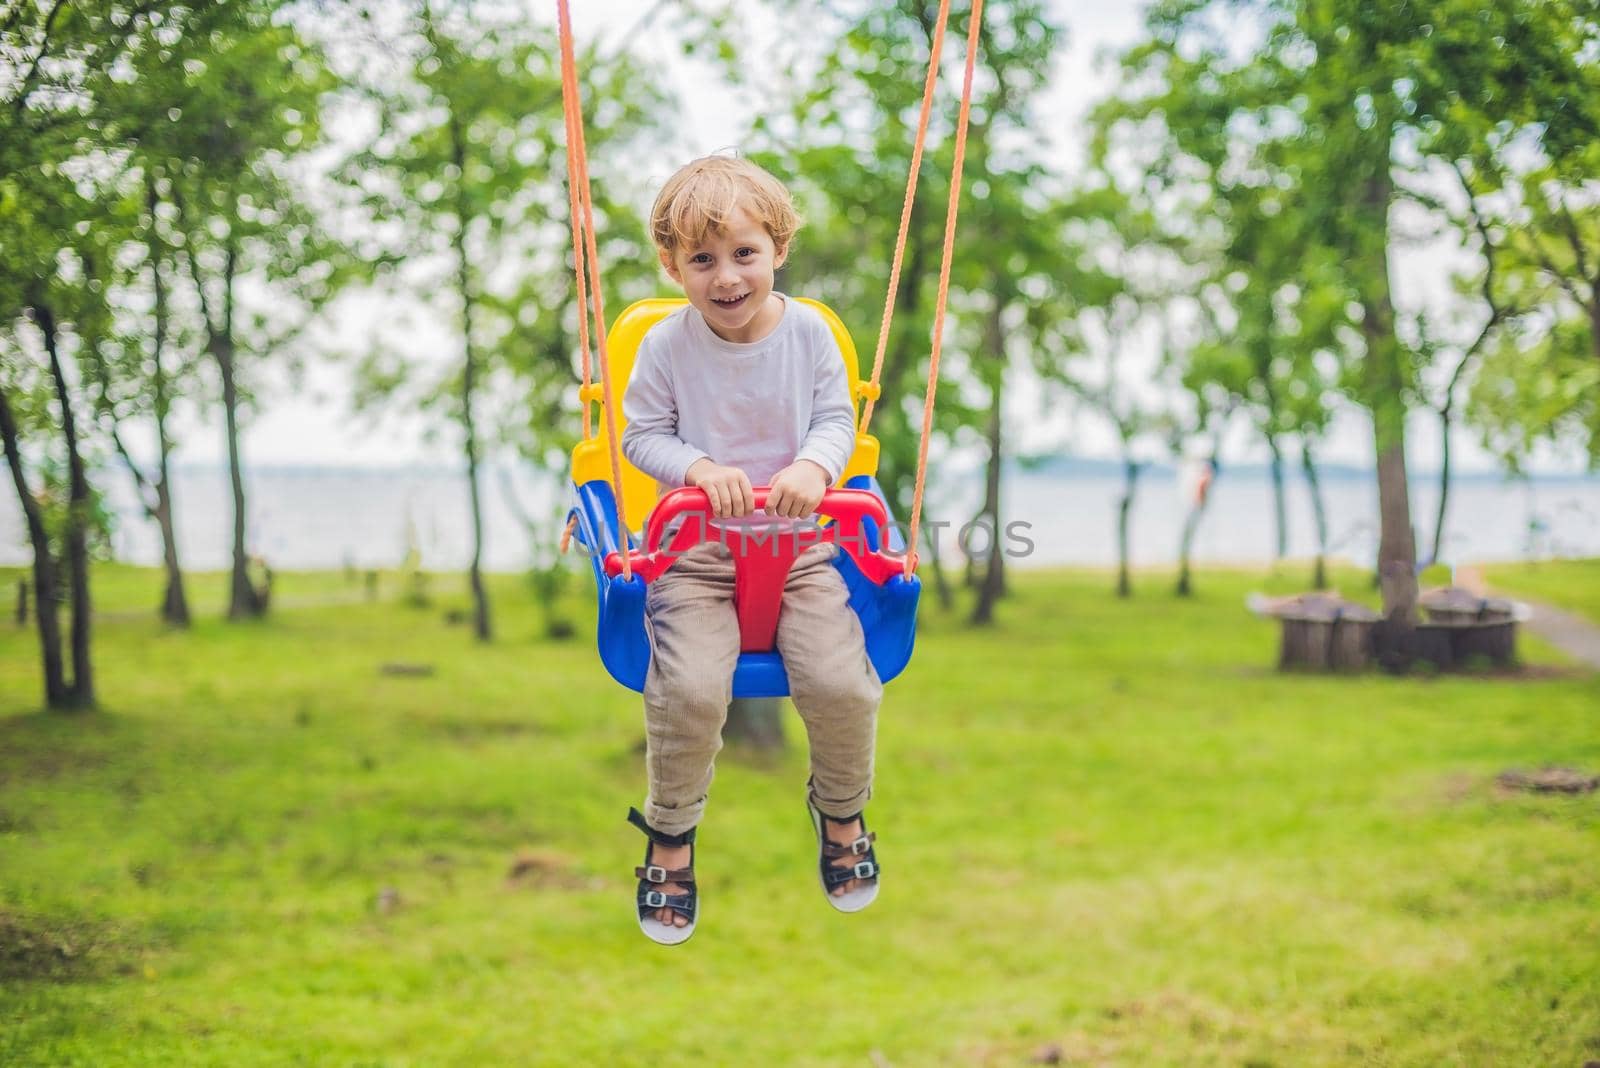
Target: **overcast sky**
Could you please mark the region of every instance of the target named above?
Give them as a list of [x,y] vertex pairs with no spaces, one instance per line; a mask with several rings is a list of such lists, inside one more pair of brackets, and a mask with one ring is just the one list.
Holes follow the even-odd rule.
[[[242,448],[248,465],[311,464],[329,465],[458,464],[460,455],[448,433],[428,442],[422,419],[393,413],[378,422],[349,415],[347,373],[342,366],[318,361],[301,384],[290,386],[276,371],[262,384],[263,410],[248,417]],[[1124,3],[1083,4],[1054,0],[1057,19],[1068,30],[1049,91],[1039,109],[1041,135],[1057,164],[1070,172],[1082,157],[1085,113],[1114,85],[1110,65],[1100,58],[1133,43],[1140,35],[1139,5]],[[759,102],[759,89],[732,95],[702,68],[682,58],[669,5],[634,47],[657,55],[670,70],[683,109],[679,133],[681,158],[661,160],[661,177],[692,156],[738,148]],[[1076,453],[1107,457],[1115,452],[1115,437],[1092,415],[1041,415],[1030,382],[1019,381],[1007,409],[1020,433],[1012,440],[1024,450],[1062,447]],[[1395,255],[1396,298],[1405,307],[1422,302],[1446,307],[1451,267],[1471,263],[1461,249],[1433,244],[1408,249]],[[609,0],[574,4],[575,33],[585,41],[596,37],[615,46],[656,0]],[[226,451],[218,414],[201,419],[190,416],[179,423],[180,461],[222,463]],[[354,347],[388,311],[378,302],[359,298],[342,300],[330,340]],[[1370,429],[1358,413],[1342,418],[1331,437],[1327,460],[1359,464],[1371,461]],[[460,346],[442,325],[422,326],[410,338],[419,359],[449,360]],[[1412,466],[1421,471],[1438,466],[1438,432],[1427,418],[1417,417],[1410,437]],[[1235,462],[1263,460],[1265,453],[1241,424],[1224,455]],[[1464,436],[1457,443],[1463,469],[1492,469],[1489,457]],[[775,32],[772,24],[758,20],[740,27],[754,45],[751,56],[769,55],[759,46]],[[554,23],[554,2],[528,3],[531,19]],[[1546,457],[1540,468],[1570,470],[1579,465],[1570,458]],[[853,324],[859,348],[869,345],[874,324]],[[952,66],[945,73],[954,83],[960,72]],[[760,86],[760,71],[751,71],[753,85]]]

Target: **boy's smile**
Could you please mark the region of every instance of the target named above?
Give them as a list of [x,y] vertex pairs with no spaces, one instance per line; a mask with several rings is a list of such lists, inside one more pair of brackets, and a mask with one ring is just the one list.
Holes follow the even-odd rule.
[[708,231],[697,245],[660,253],[662,262],[669,275],[684,287],[685,295],[719,337],[737,344],[757,341],[769,334],[783,317],[783,302],[772,294],[775,270],[785,262],[787,250],[778,250],[765,226],[741,206],[732,212],[724,229]]

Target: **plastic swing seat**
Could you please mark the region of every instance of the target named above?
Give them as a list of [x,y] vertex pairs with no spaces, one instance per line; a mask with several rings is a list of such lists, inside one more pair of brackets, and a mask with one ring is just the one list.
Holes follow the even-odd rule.
[[[748,536],[724,539],[735,556],[735,597],[740,623],[742,648],[733,677],[734,698],[780,697],[789,695],[788,677],[774,643],[784,580],[797,552],[810,544],[832,541],[840,547],[834,562],[847,586],[850,607],[858,615],[869,657],[881,681],[888,682],[905,668],[913,649],[920,580],[903,576],[904,544],[875,475],[879,446],[872,434],[858,433],[854,452],[839,482],[843,488],[829,490],[819,511],[825,522],[817,536],[808,540],[788,533],[763,539]],[[643,529],[643,543],[618,527],[605,424],[601,419],[599,432],[573,449],[572,470],[577,502],[572,511],[575,537],[589,558],[598,596],[597,641],[602,662],[611,676],[635,692],[643,689],[651,654],[645,619],[646,585],[669,569],[674,558],[713,532],[692,513],[705,513],[705,495],[697,489],[676,489],[655,502],[656,483],[623,460],[622,493],[627,516],[650,515]],[[653,324],[688,303],[680,298],[639,301],[624,311],[610,331],[609,358],[618,382],[627,382],[639,341]],[[825,316],[844,358],[854,400],[860,402],[870,386],[859,379],[855,347],[837,316],[823,304],[798,298]],[[662,545],[671,521],[685,516],[670,544]],[[582,401],[607,403],[602,390],[594,386]],[[622,553],[628,552],[632,578],[622,578]],[[623,423],[620,403],[614,415],[619,436]],[[757,490],[757,508],[764,503],[764,492]]]

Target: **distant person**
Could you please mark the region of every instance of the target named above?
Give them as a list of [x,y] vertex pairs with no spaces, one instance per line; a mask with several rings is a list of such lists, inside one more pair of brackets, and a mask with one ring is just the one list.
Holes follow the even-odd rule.
[[[816,311],[774,291],[774,272],[786,262],[799,221],[785,186],[763,169],[743,159],[715,156],[694,160],[670,177],[654,202],[650,222],[661,265],[688,298],[688,306],[664,318],[642,338],[623,404],[627,422],[620,446],[630,462],[667,488],[695,485],[707,493],[715,525],[725,531],[763,527],[767,535],[800,537],[827,490],[840,476],[855,447],[855,413],[841,353],[826,322]],[[651,838],[636,893],[640,926],[656,942],[675,944],[688,938],[696,922],[698,895],[692,872],[694,834],[704,811],[740,649],[740,629],[733,598],[734,562],[726,543],[708,540],[686,553],[648,587],[646,610],[652,657],[643,690],[647,736],[648,795],[643,813],[630,809],[629,820]],[[806,726],[812,755],[807,801],[819,839],[819,876],[832,904],[843,912],[862,909],[876,897],[880,870],[861,812],[870,795],[876,715],[882,691],[842,577],[832,563],[838,547],[821,543],[801,552],[787,578],[776,638],[796,707]],[[754,516],[754,486],[769,486],[766,517]]]

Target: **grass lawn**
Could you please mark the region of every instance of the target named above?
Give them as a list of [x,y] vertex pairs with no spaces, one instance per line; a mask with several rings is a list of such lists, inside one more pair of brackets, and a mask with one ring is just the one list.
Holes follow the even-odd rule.
[[[804,744],[793,716],[786,755],[723,754],[700,844],[704,915],[696,938],[677,950],[648,944],[632,920],[633,876],[644,841],[622,818],[643,792],[639,700],[606,679],[589,642],[543,643],[520,578],[496,578],[497,643],[480,649],[444,610],[464,605],[459,583],[438,579],[432,609],[368,603],[338,575],[281,575],[275,616],[255,625],[221,623],[222,578],[197,575],[192,595],[202,618],[191,634],[168,633],[151,620],[160,580],[154,572],[108,567],[97,572],[99,713],[43,714],[33,631],[0,620],[0,1065],[85,1065],[1024,1066],[1053,1052],[1064,1063],[1151,1065],[1581,1065],[1600,1053],[1600,797],[1505,796],[1493,784],[1499,770],[1558,763],[1600,770],[1600,681],[1530,639],[1531,678],[1290,678],[1274,674],[1275,632],[1242,608],[1261,575],[1202,571],[1195,600],[1172,600],[1167,576],[1141,576],[1135,599],[1115,601],[1105,573],[1019,574],[996,628],[974,633],[925,604],[918,654],[882,707],[874,822],[885,867],[884,893],[868,913],[840,917],[821,900],[803,799]],[[430,678],[380,675],[389,661],[432,664]]]
[[1485,569],[1487,580],[1493,588],[1536,599],[1579,615],[1600,626],[1600,557],[1583,560],[1569,560],[1493,565]]

